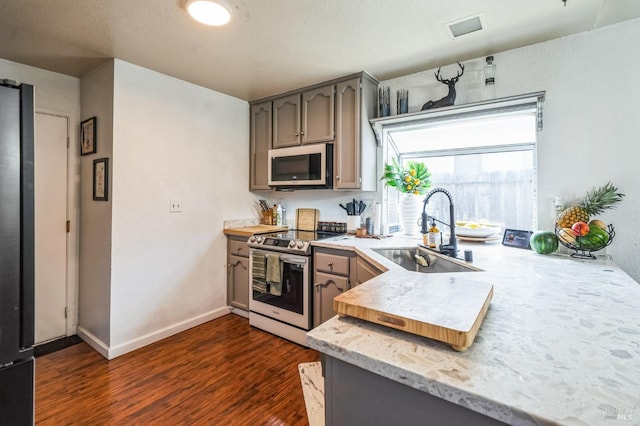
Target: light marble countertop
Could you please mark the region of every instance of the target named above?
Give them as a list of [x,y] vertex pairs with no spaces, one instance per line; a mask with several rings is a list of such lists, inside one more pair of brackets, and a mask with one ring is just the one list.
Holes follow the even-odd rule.
[[[597,260],[578,260],[565,255],[539,255],[532,251],[503,246],[499,242],[459,244],[460,254],[466,249],[473,250],[474,265],[486,272],[463,273],[465,278],[489,282],[494,285],[494,296],[487,314],[472,346],[465,352],[455,352],[446,344],[357,319],[334,317],[307,334],[307,345],[321,352],[393,380],[510,424],[545,424],[590,425],[609,424],[640,425],[640,286],[619,268],[608,256],[600,255]],[[315,246],[352,250],[388,271],[371,280],[382,286],[419,273],[409,272],[375,253],[372,248],[413,246],[419,239],[396,237],[378,240],[349,238],[315,242]],[[447,280],[450,274],[420,274],[426,283]]]

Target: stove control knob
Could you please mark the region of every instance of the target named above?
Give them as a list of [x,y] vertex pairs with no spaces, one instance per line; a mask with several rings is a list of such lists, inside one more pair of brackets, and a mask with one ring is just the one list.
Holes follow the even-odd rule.
[[304,246],[304,242],[302,241],[298,241],[297,243],[297,247],[298,249],[302,249]]
[[257,243],[262,243],[263,239],[263,237],[261,236],[257,236],[256,239]]
[[256,237],[252,235],[251,237],[250,235],[249,242],[253,243],[254,241],[255,243]]
[[294,248],[296,246],[296,242],[293,240],[291,240],[288,245],[289,248]]

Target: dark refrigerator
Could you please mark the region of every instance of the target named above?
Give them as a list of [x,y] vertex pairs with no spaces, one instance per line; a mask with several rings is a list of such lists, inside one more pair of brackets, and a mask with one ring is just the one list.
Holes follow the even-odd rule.
[[26,84],[19,85],[12,81],[0,79],[0,425],[32,425],[34,421],[34,370],[35,366],[33,354],[34,334],[34,130],[33,87]]

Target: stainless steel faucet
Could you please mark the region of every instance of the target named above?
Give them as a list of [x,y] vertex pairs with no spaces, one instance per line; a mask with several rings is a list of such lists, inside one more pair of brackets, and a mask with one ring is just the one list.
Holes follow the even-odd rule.
[[428,222],[429,224],[428,216],[426,212],[426,207],[431,197],[436,193],[444,193],[447,197],[449,201],[449,215],[450,213],[449,223],[438,220],[438,222],[443,223],[450,227],[450,237],[449,244],[440,244],[439,248],[441,253],[451,257],[457,257],[457,242],[455,234],[455,223],[454,206],[451,194],[445,188],[436,188],[428,192],[424,200],[423,209],[421,216],[421,234],[428,234]]

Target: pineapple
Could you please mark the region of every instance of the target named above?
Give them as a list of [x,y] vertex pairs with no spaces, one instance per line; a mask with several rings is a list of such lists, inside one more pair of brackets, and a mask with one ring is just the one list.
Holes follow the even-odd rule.
[[570,228],[575,222],[589,222],[590,216],[601,213],[605,210],[612,208],[619,202],[620,202],[625,195],[616,191],[619,190],[609,182],[600,188],[595,188],[591,191],[587,193],[583,200],[577,204],[564,210],[558,217],[556,223],[559,228]]

